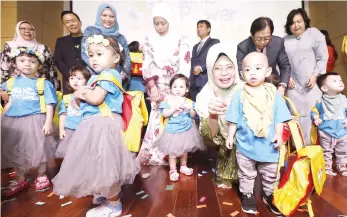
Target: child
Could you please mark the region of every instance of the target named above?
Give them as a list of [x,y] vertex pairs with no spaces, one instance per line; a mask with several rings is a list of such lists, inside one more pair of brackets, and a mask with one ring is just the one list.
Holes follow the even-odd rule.
[[[63,95],[63,99],[59,105],[59,136],[61,140],[56,151],[55,156],[58,158],[64,158],[65,154],[67,150],[67,146],[74,132],[81,121],[82,117],[81,113],[75,102],[74,104],[75,98],[74,100],[73,94]],[[85,67],[81,66],[82,67],[74,67],[70,70],[68,88],[74,92],[78,90],[78,87],[85,86],[91,75],[89,71]]]
[[282,137],[283,123],[291,119],[291,115],[284,101],[281,96],[277,91],[275,86],[269,83],[264,83],[265,78],[271,74],[272,69],[269,67],[267,57],[263,54],[258,52],[254,52],[247,55],[244,59],[242,65],[242,73],[246,84],[243,89],[236,93],[233,97],[230,105],[226,114],[226,119],[229,123],[228,139],[226,146],[231,150],[234,138],[236,132],[236,156],[239,169],[238,173],[240,186],[239,187],[242,197],[242,210],[246,213],[253,214],[257,214],[256,204],[253,192],[254,186],[254,182],[258,172],[262,175],[262,179],[263,189],[265,194],[263,198],[264,203],[268,205],[272,212],[276,214],[281,214],[272,203],[274,187],[276,181],[279,156],[279,150],[282,143]]
[[344,84],[339,74],[335,72],[320,75],[317,79],[317,85],[323,93],[322,99],[317,102],[311,113],[311,117],[318,128],[320,143],[323,150],[326,170],[326,174],[336,176],[332,169],[332,154],[334,151],[336,158],[337,170],[342,176],[347,176],[347,121],[346,117],[347,107],[347,102],[346,97],[340,93],[344,90]]
[[104,35],[93,35],[87,38],[90,65],[97,74],[92,76],[89,80],[86,86],[80,87],[74,94],[75,99],[81,100],[80,107],[83,119],[70,140],[68,146],[60,171],[53,180],[55,193],[61,195],[69,195],[77,197],[83,197],[89,195],[94,195],[93,203],[102,205],[88,211],[86,217],[107,216],[120,216],[122,212],[122,205],[119,198],[122,184],[131,184],[140,170],[140,164],[138,160],[132,157],[124,141],[124,137],[122,113],[123,93],[117,86],[122,84],[120,74],[115,68],[122,57],[117,41],[110,37],[104,38]]
[[170,80],[170,88],[172,96],[168,96],[166,100],[160,104],[159,108],[161,111],[163,117],[168,119],[167,125],[166,125],[162,136],[157,140],[156,144],[158,145],[159,151],[169,156],[169,162],[170,170],[169,175],[171,181],[177,181],[179,178],[179,174],[177,173],[176,164],[177,157],[180,157],[180,172],[188,176],[193,175],[193,169],[187,167],[187,153],[205,149],[204,144],[196,127],[192,120],[196,117],[195,103],[184,97],[189,89],[189,81],[187,77],[181,74],[177,74]]
[[[9,188],[3,191],[3,196],[11,196],[31,185],[26,178],[26,173],[33,168],[38,168],[38,175],[35,182],[35,186],[36,190],[43,190],[50,186],[50,182],[45,173],[48,160],[52,158],[56,147],[56,141],[52,135],[53,128],[52,124],[54,107],[57,102],[55,91],[52,83],[46,80],[42,84],[44,89],[43,93],[38,93],[39,81],[36,75],[38,70],[41,68],[44,60],[42,54],[29,48],[21,47],[13,51],[12,55],[14,58],[16,70],[21,74],[3,84],[2,88],[9,93],[9,100],[4,109],[1,121],[2,151],[2,168],[16,168],[18,180],[10,184]],[[42,109],[40,102],[44,102]],[[43,95],[44,100],[40,99]]]

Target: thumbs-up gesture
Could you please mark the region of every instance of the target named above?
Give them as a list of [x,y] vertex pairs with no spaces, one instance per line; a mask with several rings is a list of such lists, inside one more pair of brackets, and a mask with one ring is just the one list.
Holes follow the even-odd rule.
[[216,87],[214,90],[214,96],[210,101],[208,105],[208,110],[210,114],[215,115],[224,115],[227,110],[227,102],[223,99],[220,96],[219,90]]

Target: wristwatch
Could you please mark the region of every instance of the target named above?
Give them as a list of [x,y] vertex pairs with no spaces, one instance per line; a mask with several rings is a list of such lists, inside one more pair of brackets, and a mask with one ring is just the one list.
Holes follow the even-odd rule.
[[280,88],[280,86],[284,88],[288,88],[286,87],[288,86],[283,83],[280,83],[279,86]]

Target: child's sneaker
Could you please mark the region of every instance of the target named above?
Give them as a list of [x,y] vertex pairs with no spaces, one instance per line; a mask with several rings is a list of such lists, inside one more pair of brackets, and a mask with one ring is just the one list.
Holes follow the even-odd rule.
[[122,203],[120,202],[114,206],[109,203],[104,203],[101,205],[88,211],[86,214],[86,217],[116,217],[121,215],[122,213]]
[[11,182],[9,186],[2,192],[2,196],[8,197],[12,196],[25,189],[31,186],[28,180],[23,180],[21,181],[15,181]]
[[35,183],[35,187],[36,191],[40,191],[48,188],[49,186],[50,188],[50,181],[46,175],[42,176],[40,176],[36,178]]
[[338,172],[343,176],[347,176],[347,165],[345,164],[338,164],[337,167]]
[[263,197],[263,201],[267,206],[268,204],[268,206],[273,213],[277,215],[282,215],[282,214],[273,203],[272,200],[273,202],[273,194],[272,194],[268,196],[264,195]]
[[242,194],[242,202],[241,209],[242,207],[243,212],[250,214],[257,214],[256,203],[254,196],[252,193]]
[[327,164],[325,167],[325,171],[327,175],[335,176],[338,174],[334,172],[333,171],[332,166]]

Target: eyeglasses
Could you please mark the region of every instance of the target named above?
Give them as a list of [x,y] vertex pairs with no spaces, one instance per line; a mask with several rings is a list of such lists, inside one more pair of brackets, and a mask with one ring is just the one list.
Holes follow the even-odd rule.
[[217,66],[217,67],[212,70],[217,73],[221,73],[225,71],[226,72],[228,73],[233,72],[234,68],[234,66],[228,66],[225,68]]
[[268,36],[264,37],[254,37],[254,40],[258,42],[264,41],[267,42],[271,40],[271,36]]
[[20,31],[34,31],[34,29],[32,28],[19,28]]

